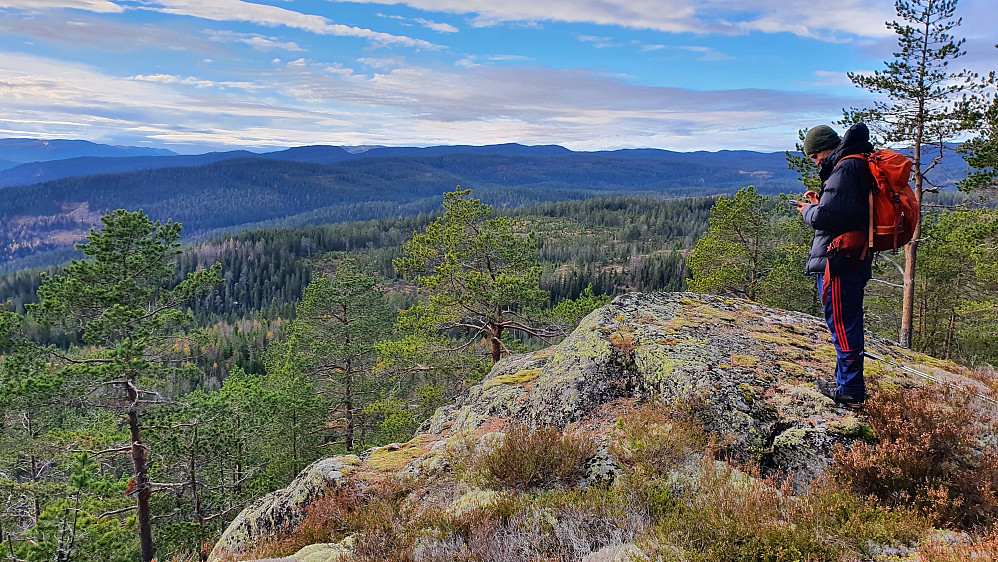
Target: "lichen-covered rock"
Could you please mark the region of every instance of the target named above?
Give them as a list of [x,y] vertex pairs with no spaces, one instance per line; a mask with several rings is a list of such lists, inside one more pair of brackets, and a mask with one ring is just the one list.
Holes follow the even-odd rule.
[[318,460],[302,471],[288,487],[264,496],[243,510],[228,527],[214,547],[210,560],[218,560],[223,552],[239,553],[255,540],[272,536],[277,532],[293,527],[304,517],[305,507],[342,483],[344,476],[361,463],[356,455],[347,455]]
[[[517,424],[591,427],[594,413],[611,404],[630,398],[662,400],[692,408],[708,430],[733,438],[732,452],[757,460],[767,474],[784,474],[800,486],[824,472],[828,462],[832,445],[857,438],[841,429],[852,414],[838,408],[814,388],[815,378],[833,379],[834,353],[823,321],[810,315],[767,308],[749,301],[683,293],[628,293],[586,317],[572,334],[557,346],[535,353],[508,357],[497,363],[489,376],[452,407],[439,410],[427,427],[430,433],[445,435],[475,430],[485,425]],[[890,373],[908,386],[920,383],[901,373]],[[872,341],[878,351],[890,353],[884,342]]]
[[[826,470],[833,445],[871,438],[870,428],[853,412],[839,408],[815,389],[815,379],[833,380],[835,353],[823,320],[809,315],[767,308],[750,301],[684,293],[629,293],[588,315],[564,342],[542,351],[507,357],[496,364],[489,375],[454,404],[438,409],[412,441],[368,451],[352,477],[359,479],[400,478],[419,483],[420,494],[413,496],[412,506],[431,504],[454,512],[488,503],[492,493],[456,488],[446,451],[456,445],[473,452],[500,442],[508,428],[519,425],[554,426],[584,433],[599,441],[599,452],[589,463],[581,486],[611,485],[623,469],[612,455],[616,422],[641,402],[662,403],[689,411],[735,455],[758,464],[764,475],[786,478],[800,490]],[[231,524],[216,548],[238,549],[246,542],[295,525],[309,502],[342,479],[346,456],[314,463],[288,488],[264,498],[246,510]],[[891,346],[887,341],[867,337],[867,347],[894,361],[915,367],[941,379],[969,386],[980,384],[962,376],[960,367]],[[922,386],[925,381],[889,364],[867,361],[867,378],[902,387]],[[670,473],[669,485],[677,492],[696,479],[707,465],[695,454]],[[590,560],[611,560],[632,555],[631,548],[615,547]],[[429,540],[422,547],[434,551],[460,547]],[[750,478],[736,470],[732,476]]]

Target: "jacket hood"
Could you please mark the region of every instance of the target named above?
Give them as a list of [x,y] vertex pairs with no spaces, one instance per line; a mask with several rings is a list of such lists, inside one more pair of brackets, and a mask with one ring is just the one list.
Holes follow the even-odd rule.
[[870,135],[868,127],[863,123],[858,123],[851,126],[843,136],[839,145],[823,163],[821,169],[820,174],[822,181],[826,180],[835,166],[843,157],[856,154],[864,154],[872,152],[874,148],[870,141]]

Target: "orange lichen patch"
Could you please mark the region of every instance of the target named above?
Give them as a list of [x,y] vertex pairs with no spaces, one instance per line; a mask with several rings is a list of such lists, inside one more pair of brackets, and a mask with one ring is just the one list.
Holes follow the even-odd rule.
[[497,432],[505,432],[511,418],[502,418],[498,417],[496,418],[491,418],[480,425],[476,432],[482,434]]
[[601,437],[611,432],[616,425],[619,418],[628,414],[638,407],[638,400],[633,398],[621,398],[597,408],[584,418],[568,425],[565,429],[578,433],[595,437]]

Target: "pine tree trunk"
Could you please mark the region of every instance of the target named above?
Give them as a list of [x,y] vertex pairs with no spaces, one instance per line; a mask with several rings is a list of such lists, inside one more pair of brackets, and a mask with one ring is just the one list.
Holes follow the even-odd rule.
[[503,329],[501,325],[494,323],[489,323],[489,329],[491,348],[491,355],[492,363],[495,364],[501,359],[502,353],[501,337]]
[[155,557],[151,529],[151,514],[149,500],[151,495],[151,491],[146,468],[146,452],[141,440],[138,410],[138,398],[136,390],[132,384],[127,384],[127,399],[130,405],[128,412],[128,418],[131,442],[130,451],[133,465],[135,485],[134,494],[136,498],[138,525],[142,562],[152,562]]

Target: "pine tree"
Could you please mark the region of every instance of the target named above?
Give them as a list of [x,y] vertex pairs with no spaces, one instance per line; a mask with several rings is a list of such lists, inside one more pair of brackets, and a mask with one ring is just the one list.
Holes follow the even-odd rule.
[[472,335],[466,345],[471,345],[480,337],[487,340],[493,364],[509,351],[503,342],[503,331],[513,329],[538,337],[557,335],[532,324],[530,317],[531,309],[539,309],[547,299],[547,293],[539,288],[540,268],[536,243],[532,233],[520,234],[514,231],[512,221],[504,217],[491,218],[492,208],[470,197],[470,190],[457,189],[444,195],[444,214],[405,245],[403,257],[394,261],[398,275],[414,280],[418,286],[430,292],[427,303],[409,311],[410,314],[425,314],[430,324],[440,330],[463,330]]
[[[878,142],[910,146],[913,151],[913,176],[916,198],[921,206],[923,193],[940,189],[927,181],[926,174],[941,161],[942,153],[948,142],[953,141],[966,123],[958,109],[965,96],[977,93],[987,82],[971,72],[951,70],[950,64],[963,55],[964,40],[955,38],[951,33],[962,21],[955,16],[957,0],[899,0],[895,3],[897,19],[886,24],[896,35],[899,49],[883,70],[869,75],[850,73],[849,78],[856,86],[887,97],[885,101],[875,101],[872,108],[846,110],[843,118],[846,123],[867,122]],[[915,229],[913,239],[905,248],[905,268],[903,276],[903,299],[899,343],[904,347],[910,347],[912,341],[916,261],[921,229],[920,223]],[[925,148],[933,144],[940,153],[929,161]]]
[[143,415],[148,406],[166,401],[159,393],[146,387],[147,382],[165,379],[170,368],[155,354],[157,342],[177,329],[187,318],[177,307],[201,295],[212,285],[221,283],[220,266],[194,273],[170,291],[176,261],[180,253],[180,224],[153,222],[142,213],[117,210],[102,217],[103,228],[99,231],[92,230],[85,243],[78,246],[88,259],[72,261],[64,274],[43,279],[35,309],[41,321],[82,331],[84,341],[91,347],[75,356],[55,355],[65,366],[66,377],[73,377],[75,385],[85,389],[80,399],[95,399],[94,406],[114,410],[123,415],[130,434],[128,444],[97,454],[128,454],[132,461],[134,484],[129,492],[135,498],[142,560],[148,562],[155,558],[152,538],[150,500],[153,490],[148,474],[147,447],[142,441]]

